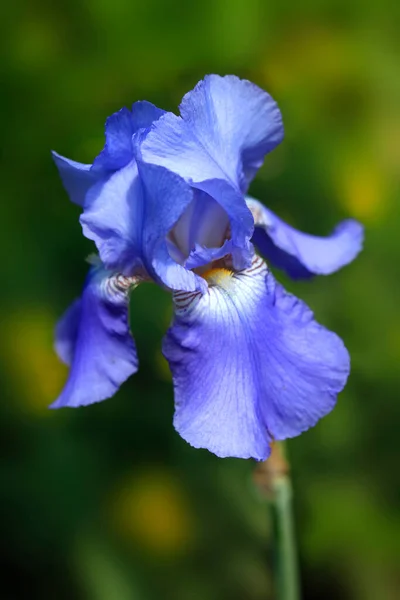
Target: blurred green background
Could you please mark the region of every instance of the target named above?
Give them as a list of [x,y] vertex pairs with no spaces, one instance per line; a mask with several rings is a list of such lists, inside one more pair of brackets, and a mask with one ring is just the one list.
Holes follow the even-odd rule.
[[316,234],[327,234],[341,218],[353,216],[366,224],[366,248],[357,261],[332,277],[296,284],[278,275],[288,289],[307,301],[320,321],[341,335],[352,355],[352,374],[334,412],[309,432],[287,443],[292,465],[303,591],[305,599],[390,600],[397,596],[400,581],[395,566],[400,553],[399,469],[400,251],[400,76],[399,4],[392,0],[325,1],[205,0],[199,2],[116,0],[95,0],[60,2],[15,0],[2,10],[1,179],[2,186],[1,249],[1,413],[0,474],[2,599],[153,600],[255,600],[272,597],[269,511],[252,484],[253,461],[219,460],[208,452],[191,449],[172,429],[173,394],[169,373],[159,347],[171,315],[170,297],[154,286],[144,285],[133,293],[132,322],[142,367],[113,399],[86,409],[47,411],[67,376],[53,351],[53,328],[58,317],[79,293],[87,268],[84,259],[94,248],[81,234],[78,208],[69,202],[50,157],[50,148],[82,162],[91,162],[102,146],[105,117],[138,99],[146,99],[175,112],[180,99],[206,72],[231,73],[248,78],[270,92],[281,106],[286,130],[285,141],[266,161],[250,191],[295,226]]

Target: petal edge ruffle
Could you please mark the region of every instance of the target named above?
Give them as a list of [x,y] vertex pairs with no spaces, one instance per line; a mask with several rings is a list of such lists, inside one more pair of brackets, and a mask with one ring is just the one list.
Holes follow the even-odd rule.
[[271,441],[295,436],[312,426],[334,407],[337,395],[345,385],[349,371],[349,356],[340,338],[315,322],[311,311],[299,300],[288,294],[278,285],[260,258],[256,257],[249,269],[238,274],[219,269],[208,275],[209,291],[206,295],[180,293],[174,294],[175,310],[174,321],[164,341],[163,352],[169,362],[173,376],[176,408],[174,419],[175,427],[182,437],[196,448],[206,448],[220,457],[254,458],[261,461],[269,456]]
[[338,224],[330,235],[325,237],[320,237],[304,233],[294,228],[286,223],[260,202],[250,197],[246,197],[246,202],[254,217],[255,229],[252,240],[261,254],[275,266],[283,270],[294,279],[308,278],[314,275],[327,275],[336,271],[353,261],[362,249],[364,234],[364,228],[360,223],[352,219],[348,219]]
[[69,376],[61,395],[49,408],[72,407],[83,406],[101,401],[112,396],[126,379],[138,370],[138,362],[135,345],[129,329],[129,291],[138,284],[138,280],[111,274],[103,269],[93,268],[89,273],[81,299],[74,302],[62,318],[56,330],[56,349],[62,360],[71,364]]

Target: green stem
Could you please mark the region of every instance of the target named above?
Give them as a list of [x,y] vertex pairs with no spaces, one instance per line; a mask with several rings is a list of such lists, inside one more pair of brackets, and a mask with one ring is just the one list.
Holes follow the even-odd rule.
[[273,442],[271,449],[271,456],[264,462],[259,464],[254,473],[254,481],[259,490],[268,500],[270,505],[274,539],[274,567],[276,594],[276,600],[300,600],[300,592],[297,560],[297,556],[292,509],[292,489],[289,474],[289,467],[284,452],[283,443]]
[[300,600],[299,580],[297,562],[297,556],[292,509],[292,489],[290,479],[287,474],[277,474],[272,480],[272,485],[273,497],[271,503],[271,508],[274,532],[274,537],[276,557],[276,574],[277,596],[278,600]]

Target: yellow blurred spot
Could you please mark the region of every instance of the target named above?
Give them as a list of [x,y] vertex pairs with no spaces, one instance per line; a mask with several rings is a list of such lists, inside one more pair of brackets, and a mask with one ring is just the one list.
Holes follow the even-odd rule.
[[154,553],[164,555],[176,554],[186,549],[193,539],[193,517],[188,500],[182,487],[171,473],[157,468],[143,473],[136,473],[118,492],[112,506],[112,514],[115,525],[122,536],[132,539]]
[[3,337],[4,359],[7,363],[7,370],[11,377],[18,396],[25,405],[34,410],[47,415],[52,414],[52,411],[46,411],[48,405],[56,399],[65,381],[67,373],[67,368],[58,358],[53,348],[54,329],[56,318],[42,306],[32,310],[32,307],[26,307],[9,314],[3,326]]
[[322,26],[308,23],[296,24],[296,29],[287,31],[280,39],[279,44],[273,53],[269,47],[260,69],[260,74],[264,82],[272,87],[280,93],[284,92],[295,86],[313,85],[317,83],[318,87],[335,84],[352,68],[345,39],[340,33],[327,29]]
[[383,216],[386,211],[387,205],[387,192],[385,179],[383,174],[377,165],[369,162],[361,163],[352,163],[351,161],[345,166],[343,177],[339,185],[341,189],[339,192],[347,210],[352,216],[365,222],[369,221],[373,221]]

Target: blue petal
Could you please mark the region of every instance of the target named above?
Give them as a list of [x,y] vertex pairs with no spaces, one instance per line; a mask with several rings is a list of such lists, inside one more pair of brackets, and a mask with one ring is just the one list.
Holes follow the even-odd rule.
[[256,256],[249,270],[236,274],[218,268],[208,276],[209,294],[179,292],[174,295],[175,309],[174,322],[165,339],[163,350],[172,370],[175,392],[176,410],[173,424],[180,435],[194,447],[207,449],[221,457],[229,456],[262,460],[268,457],[270,442],[295,436],[312,426],[334,407],[337,395],[345,385],[349,371],[349,356],[341,340],[314,321],[312,312],[300,301],[288,294],[277,284],[261,259]]
[[87,196],[86,207],[80,218],[84,235],[95,242],[99,252],[101,260],[107,269],[117,269],[122,272],[128,274],[136,268],[142,265],[141,231],[143,224],[143,195],[136,162],[132,160],[129,164],[109,176],[106,181],[101,181],[96,185],[92,187]]
[[165,111],[157,107],[151,103],[147,101],[136,101],[132,106],[132,119],[134,127],[135,132],[140,130],[148,128],[164,114],[165,114]]
[[236,249],[231,239],[226,239],[230,231],[230,223],[226,211],[208,194],[200,190],[194,190],[193,199],[171,231],[167,240],[169,251],[174,260],[189,269],[193,269],[204,266],[229,254],[235,253]]
[[153,255],[152,265],[153,271],[153,279],[160,284],[166,286],[171,291],[177,290],[186,291],[194,291],[198,290],[202,293],[207,292],[207,283],[203,278],[177,263],[171,256],[166,242],[162,242],[156,249]]
[[283,127],[281,114],[275,102],[270,95],[249,81],[233,76],[208,75],[190,92],[185,95],[180,106],[181,116],[188,124],[201,144],[232,181],[238,181],[242,190],[246,190],[251,180],[261,165],[265,155],[273,150],[283,139]]
[[330,274],[351,262],[362,249],[363,241],[363,226],[355,220],[349,219],[338,224],[331,235],[324,238],[306,234],[295,229],[284,222],[271,211],[255,199],[247,197],[247,204],[253,214],[255,225],[255,230],[252,240],[262,254],[275,266],[287,272],[290,277],[297,279],[310,277],[317,274],[324,275]]
[[100,180],[101,175],[95,172],[91,171],[91,165],[80,163],[64,157],[53,151],[52,153],[53,159],[57,167],[65,189],[70,197],[71,201],[80,206],[84,206],[86,195],[90,187]]
[[192,190],[181,178],[161,167],[139,163],[133,159],[128,165],[111,175],[106,182],[101,182],[90,190],[87,201],[87,207],[81,217],[84,235],[95,241],[102,261],[107,269],[117,269],[128,276],[143,268],[153,278],[159,281],[171,289],[183,289],[194,290],[203,284],[199,277],[175,262],[168,253],[166,242],[167,235],[193,198]]
[[59,357],[66,365],[71,366],[74,354],[75,344],[78,333],[81,316],[81,306],[82,302],[80,298],[74,301],[64,314],[57,324],[55,335],[55,348]]
[[141,157],[144,162],[163,166],[167,169],[178,174],[196,190],[200,190],[219,203],[229,217],[233,244],[236,249],[234,256],[235,268],[239,269],[249,264],[250,256],[248,249],[248,242],[253,232],[253,220],[236,182],[231,181],[223,170],[196,138],[188,125],[181,119],[168,112],[157,121],[141,144],[139,150]]
[[251,213],[243,200],[242,195],[237,193],[227,181],[221,180],[210,180],[197,184],[197,187],[215,199],[222,207],[229,216],[232,245],[232,257],[233,265],[236,270],[240,270],[249,266],[253,252],[253,248],[250,242],[254,229],[254,223]]
[[210,248],[197,245],[195,247],[185,262],[185,267],[188,269],[194,269],[208,265],[232,253],[233,249],[231,240],[226,240],[222,246],[218,248]]
[[[171,113],[166,113],[156,122],[152,126],[149,132],[141,143],[140,150],[142,158],[145,162],[157,164],[177,173],[186,180],[195,184],[204,181],[216,179],[229,179],[227,175],[219,164],[200,143],[189,125],[181,118]],[[238,188],[236,180],[232,178],[231,184]]]
[[129,289],[136,285],[137,281],[114,275],[101,269],[93,269],[89,274],[81,299],[74,302],[61,320],[56,330],[56,348],[61,358],[71,366],[69,377],[61,395],[50,407],[53,408],[82,406],[101,401],[112,396],[129,376],[137,371],[138,363],[135,345],[130,333],[128,312],[129,302]]
[[233,264],[236,269],[242,269],[250,264],[251,254],[249,240],[253,232],[253,223],[244,203],[242,194],[262,162],[264,155],[269,152],[283,139],[283,129],[280,112],[270,96],[251,83],[232,76],[222,77],[210,75],[198,84],[195,89],[184,97],[181,106],[181,118],[168,112],[154,123],[139,148],[143,161],[163,166],[178,174],[196,189],[201,190],[217,201],[229,217],[233,247]]
[[283,126],[280,112],[276,104],[268,94],[250,82],[233,76],[220,77],[215,75],[209,75],[185,96],[180,107],[182,119],[168,112],[153,125],[142,147],[143,160],[157,163],[177,172],[183,177],[196,183],[216,179],[228,180],[235,188],[245,191],[250,181],[261,164],[266,153],[270,152],[283,138]]
[[165,112],[149,102],[145,101],[141,101],[134,104],[131,111],[124,107],[119,111],[109,117],[106,122],[105,131],[106,142],[103,150],[94,161],[93,166],[93,170],[106,170],[113,171],[121,168],[128,164],[133,158],[133,149],[132,136],[140,129],[149,127],[156,120]]
[[146,269],[155,278],[172,290],[187,290],[206,289],[206,284],[202,278],[178,264],[171,258],[167,246],[167,235],[179,219],[193,199],[193,192],[183,179],[166,169],[139,161],[138,166],[142,185],[145,210],[142,225],[142,235],[141,240]]
[[265,154],[270,151],[282,140],[283,130],[280,112],[271,97],[256,86],[232,76],[222,78],[214,75],[207,77],[191,92],[185,96],[181,105],[182,118],[168,113],[154,123],[139,148],[143,161],[163,166],[178,174],[195,188],[204,192],[216,200],[229,216],[234,249],[233,260],[236,269],[245,268],[250,262],[251,254],[248,242],[253,232],[253,223],[246,209],[242,194],[247,188],[249,182],[261,164]]
[[171,238],[182,253],[184,258],[188,257],[196,245],[208,248],[217,248],[221,246],[226,239],[230,224],[228,216],[224,209],[208,194],[199,190],[194,190],[193,199],[176,224],[171,232]]

